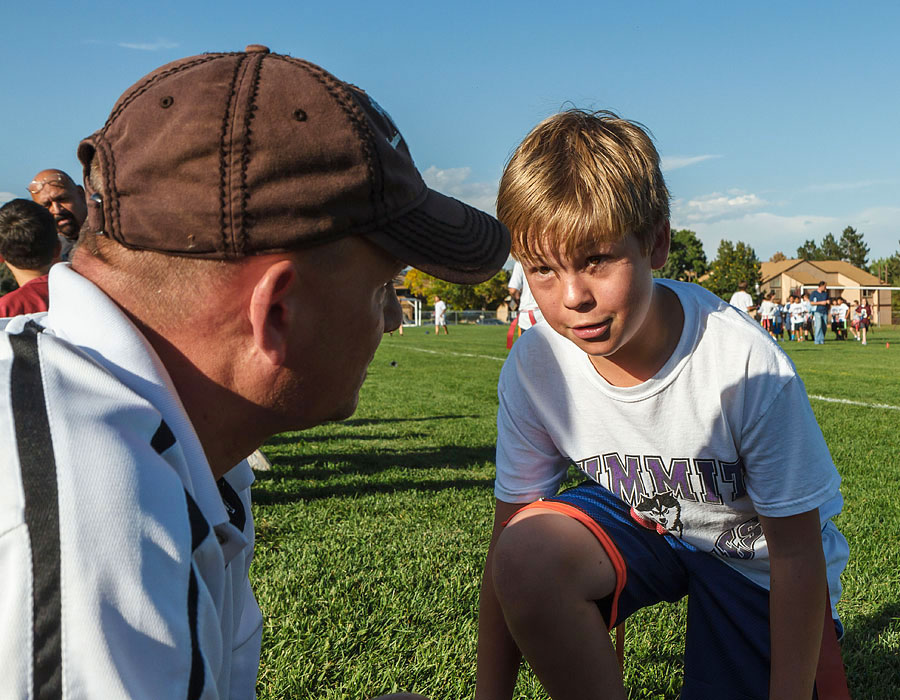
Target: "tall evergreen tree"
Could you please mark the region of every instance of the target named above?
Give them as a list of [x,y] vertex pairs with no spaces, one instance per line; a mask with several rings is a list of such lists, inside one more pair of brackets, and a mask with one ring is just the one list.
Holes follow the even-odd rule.
[[851,226],[847,226],[843,231],[840,241],[841,258],[859,268],[866,269],[869,247],[863,240],[863,234]]
[[804,242],[802,246],[797,249],[797,258],[804,260],[813,260],[822,259],[822,255],[821,250],[818,246],[815,241],[811,239]]
[[830,231],[823,239],[819,251],[821,260],[842,260],[844,256],[842,247],[833,234]]

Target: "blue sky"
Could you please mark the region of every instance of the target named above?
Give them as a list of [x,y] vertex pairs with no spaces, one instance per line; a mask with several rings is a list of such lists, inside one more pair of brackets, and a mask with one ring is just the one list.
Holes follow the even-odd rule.
[[0,126],[4,156],[0,161],[0,201],[27,194],[24,186],[39,169],[58,166],[80,179],[75,152],[78,141],[101,126],[118,96],[143,75],[170,60],[207,51],[238,50],[251,42],[316,62],[339,77],[363,87],[393,115],[429,185],[492,212],[498,178],[511,151],[535,123],[566,106],[609,109],[646,125],[654,135],[673,197],[672,226],[697,230],[711,259],[721,239],[747,241],[763,261],[779,250],[792,257],[803,241],[854,226],[865,234],[872,260],[900,249],[900,39],[900,4],[885,2],[658,2],[492,2],[414,3],[333,1],[329,3],[267,2],[169,2],[10,3],[4,9],[4,40],[0,45],[0,64],[4,84]]

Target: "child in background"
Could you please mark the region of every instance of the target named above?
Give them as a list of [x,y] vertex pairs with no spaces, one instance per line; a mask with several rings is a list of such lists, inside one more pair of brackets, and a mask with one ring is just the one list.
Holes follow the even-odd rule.
[[813,329],[812,308],[810,301],[809,293],[803,293],[801,304],[803,308],[803,331],[805,339],[808,340],[812,338]]
[[839,335],[841,340],[847,340],[847,320],[849,313],[849,306],[843,297],[839,297],[836,306],[837,308],[836,313],[838,324]]
[[[501,178],[496,212],[512,233],[514,257],[523,263],[528,282],[546,320],[518,339],[500,374],[495,518],[481,591],[476,699],[511,698],[522,653],[553,700],[626,697],[608,631],[640,608],[689,595],[682,698],[812,699],[821,647],[835,642],[839,576],[849,556],[845,540],[830,520],[841,511],[840,480],[793,364],[751,319],[698,285],[653,278],[652,271],[665,265],[670,240],[669,199],[654,146],[642,127],[607,112],[566,111],[541,122],[516,149]],[[582,485],[556,494],[572,463],[588,478]]]
[[799,297],[795,296],[794,301],[790,306],[791,322],[794,339],[798,342],[802,342],[805,338],[806,322],[806,311],[804,306]]
[[774,293],[770,291],[764,296],[759,308],[760,317],[762,326],[773,339],[775,338],[774,327],[774,316],[775,312]]
[[866,300],[864,299],[856,309],[858,320],[859,337],[862,345],[867,345],[867,333],[869,328],[871,308]]
[[778,342],[783,342],[784,338],[784,307],[779,300],[773,299],[774,303],[773,324],[773,328],[774,334]]

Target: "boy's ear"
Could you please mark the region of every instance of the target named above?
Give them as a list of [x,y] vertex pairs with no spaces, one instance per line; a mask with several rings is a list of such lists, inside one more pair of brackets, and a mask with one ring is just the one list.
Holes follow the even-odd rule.
[[667,219],[659,224],[656,235],[653,247],[650,255],[651,269],[656,270],[661,269],[665,264],[668,257],[671,238],[670,221]]
[[298,272],[295,264],[290,260],[280,260],[267,267],[257,280],[250,295],[249,316],[253,334],[253,344],[272,365],[281,367],[286,361],[291,338],[298,320],[295,307],[297,303],[295,289],[298,283]]

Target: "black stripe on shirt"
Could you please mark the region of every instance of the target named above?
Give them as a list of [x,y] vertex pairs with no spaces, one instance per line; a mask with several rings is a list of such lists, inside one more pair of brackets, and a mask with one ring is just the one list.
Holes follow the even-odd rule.
[[177,440],[165,421],[161,421],[160,425],[151,439],[151,447],[160,455],[174,445]]
[[188,613],[190,630],[192,659],[187,698],[193,700],[200,698],[203,692],[205,673],[203,659],[199,646],[198,631],[198,605],[199,589],[195,571],[192,564],[190,571],[188,594]]
[[192,538],[192,552],[196,550],[211,531],[211,527],[203,515],[202,512],[190,494],[185,489],[185,495],[186,499]]
[[30,541],[32,560],[32,587],[33,626],[32,635],[33,697],[42,700],[62,697],[61,670],[61,618],[59,513],[57,475],[38,350],[38,335],[42,329],[30,321],[21,335],[8,335],[13,354],[10,378],[10,394],[25,502],[24,514]]

